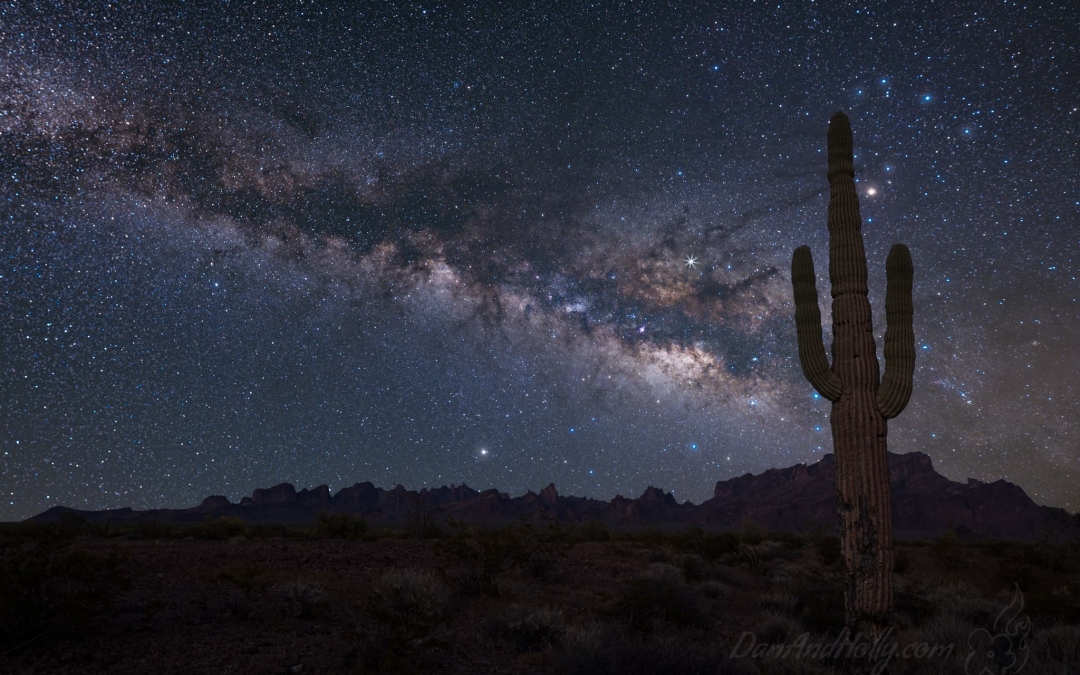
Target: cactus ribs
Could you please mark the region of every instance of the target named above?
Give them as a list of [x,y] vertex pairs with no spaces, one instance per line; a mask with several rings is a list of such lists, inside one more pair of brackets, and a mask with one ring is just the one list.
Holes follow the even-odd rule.
[[880,380],[867,282],[867,268],[854,175],[852,133],[847,115],[837,111],[830,121],[828,135],[828,177],[830,188],[828,216],[833,333],[831,368],[824,349],[812,256],[808,246],[797,247],[791,261],[799,355],[804,374],[818,392],[833,403],[830,418],[835,455],[841,546],[846,569],[845,610],[847,625],[879,634],[888,622],[893,606],[893,537],[890,490],[886,450],[887,420],[901,413],[910,398],[915,357],[911,296],[913,267],[907,246],[895,243],[886,262],[887,277],[885,354],[886,366],[884,377]]

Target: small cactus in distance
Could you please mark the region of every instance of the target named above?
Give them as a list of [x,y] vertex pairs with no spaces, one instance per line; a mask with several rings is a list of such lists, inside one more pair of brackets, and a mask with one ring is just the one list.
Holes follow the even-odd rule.
[[886,450],[887,419],[898,416],[911,396],[915,356],[911,298],[913,269],[908,247],[895,243],[887,258],[885,373],[880,380],[867,283],[867,268],[854,175],[852,133],[847,115],[837,111],[830,121],[828,133],[828,178],[830,186],[828,217],[833,334],[831,367],[824,350],[812,255],[808,246],[799,246],[792,257],[792,273],[799,358],[806,378],[821,395],[833,403],[830,418],[835,459],[841,549],[845,565],[845,612],[848,626],[867,629],[876,637],[885,629],[893,607],[893,539],[889,474]]

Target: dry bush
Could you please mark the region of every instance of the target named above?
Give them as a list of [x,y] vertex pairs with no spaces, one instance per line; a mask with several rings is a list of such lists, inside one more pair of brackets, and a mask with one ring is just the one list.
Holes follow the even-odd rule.
[[1067,672],[1067,667],[1080,663],[1080,626],[1073,624],[1059,623],[1035,631],[1031,643],[1031,655],[1034,662],[1042,667],[1043,672]]
[[484,624],[484,634],[494,642],[503,641],[512,644],[518,652],[536,651],[551,648],[560,645],[566,632],[566,619],[564,613],[559,609],[531,607],[520,605],[511,605],[500,614],[490,618]]
[[700,582],[696,587],[700,594],[708,598],[715,599],[727,598],[731,596],[734,592],[731,586],[719,581],[713,580]]
[[656,621],[666,622],[685,627],[700,627],[707,623],[695,591],[684,584],[677,568],[661,563],[653,564],[643,577],[625,582],[612,610],[613,615],[624,619],[632,629],[649,631]]
[[317,609],[324,605],[327,599],[326,589],[320,584],[316,582],[297,581],[281,584],[275,588],[276,594],[283,604],[285,612],[290,616],[298,618],[309,618],[313,617]]
[[934,540],[930,546],[929,554],[935,560],[946,570],[951,571],[959,569],[965,561],[965,552],[963,546],[954,530],[949,529]]
[[778,611],[787,614],[795,612],[799,601],[799,597],[789,592],[777,591],[760,596],[757,601],[758,605],[764,608]]
[[388,571],[375,581],[373,589],[379,608],[386,617],[406,625],[423,626],[434,624],[444,617],[451,598],[450,588],[435,574],[424,571],[403,569]]
[[786,643],[794,640],[797,636],[805,631],[800,622],[783,613],[775,611],[767,611],[761,623],[755,632],[758,643]]
[[324,509],[317,514],[315,530],[317,536],[325,538],[354,540],[362,538],[367,532],[369,523],[363,518],[349,513],[329,513]]

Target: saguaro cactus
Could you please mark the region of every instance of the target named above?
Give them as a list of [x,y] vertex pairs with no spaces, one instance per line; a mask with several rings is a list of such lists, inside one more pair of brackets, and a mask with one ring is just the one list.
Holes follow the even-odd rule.
[[830,186],[828,217],[833,333],[831,368],[824,350],[812,255],[808,246],[797,247],[791,261],[799,355],[804,374],[818,392],[832,402],[831,423],[835,460],[841,547],[846,570],[845,597],[846,620],[850,627],[867,629],[878,636],[887,623],[893,606],[893,539],[889,474],[886,452],[887,420],[902,412],[911,395],[915,356],[911,296],[913,268],[908,247],[895,243],[887,258],[885,373],[879,384],[879,370],[867,284],[867,268],[854,175],[852,134],[847,116],[837,111],[830,121],[828,133],[828,178]]

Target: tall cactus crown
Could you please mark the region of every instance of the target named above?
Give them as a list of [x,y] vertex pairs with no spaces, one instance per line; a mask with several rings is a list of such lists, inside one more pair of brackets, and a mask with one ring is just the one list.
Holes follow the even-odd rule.
[[[830,185],[828,224],[830,235],[830,274],[834,329],[834,358],[837,350],[837,328],[840,324],[863,319],[850,313],[858,312],[859,306],[844,302],[844,297],[850,295],[867,297],[867,270],[857,195],[854,180],[853,143],[849,119],[841,112],[837,112],[830,121],[828,136],[828,178]],[[896,244],[891,248],[886,264],[887,275],[885,357],[885,372],[879,387],[875,379],[875,407],[885,419],[897,416],[906,406],[911,395],[915,356],[914,348],[912,291],[913,269],[909,250],[904,244]],[[812,255],[808,246],[801,246],[794,251],[791,273],[796,308],[795,314],[800,362],[806,378],[823,397],[834,402],[839,401],[845,386],[828,361],[822,339],[821,321]]]

